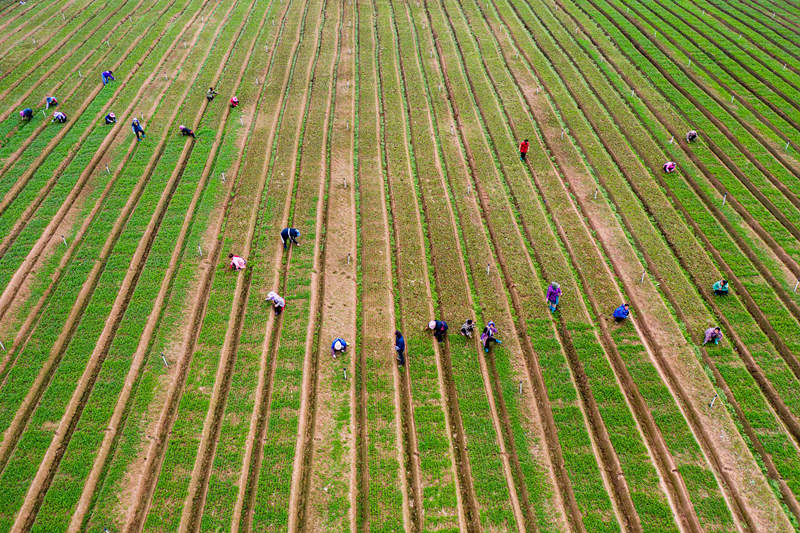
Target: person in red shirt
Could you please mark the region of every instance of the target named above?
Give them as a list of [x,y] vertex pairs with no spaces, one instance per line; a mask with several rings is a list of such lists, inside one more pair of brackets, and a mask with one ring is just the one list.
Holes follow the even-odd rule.
[[526,155],[528,151],[529,147],[529,143],[527,138],[524,141],[520,143],[519,149],[520,155],[520,160],[524,162],[526,159]]

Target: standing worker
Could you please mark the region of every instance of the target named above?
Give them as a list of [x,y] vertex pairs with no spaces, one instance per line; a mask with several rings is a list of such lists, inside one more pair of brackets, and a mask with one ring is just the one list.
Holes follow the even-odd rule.
[[280,234],[282,240],[284,251],[287,247],[290,240],[294,245],[299,246],[297,239],[300,235],[300,231],[295,228],[286,227],[282,230]]
[[520,144],[519,146],[520,160],[524,162],[525,160],[526,162],[526,155],[529,149],[529,143],[528,139],[524,139]]
[[716,346],[719,342],[723,337],[722,333],[720,328],[712,326],[705,331],[703,345],[713,341]]
[[345,340],[341,338],[337,338],[332,342],[331,349],[332,356],[335,360],[338,354],[345,353],[347,348],[347,344]]
[[104,86],[108,84],[107,83],[111,81],[115,81],[115,79],[111,70],[106,70],[101,73],[102,81]]
[[281,297],[274,291],[270,291],[266,297],[266,301],[272,301],[274,305],[275,316],[279,316],[283,311],[285,307],[285,300]]
[[432,330],[433,334],[437,341],[441,343],[445,340],[447,334],[448,326],[445,321],[435,320],[431,320],[428,324],[426,329]]
[[138,118],[134,117],[131,126],[132,130],[136,136],[138,142],[141,140],[140,133],[142,138],[146,136],[143,130]]
[[210,103],[218,93],[213,87],[210,87],[206,94],[206,98]]
[[404,353],[405,349],[405,342],[404,338],[402,334],[399,330],[395,330],[395,345],[394,347],[397,353],[397,362],[400,367],[404,366],[405,362],[405,357]]
[[109,112],[105,117],[105,124],[108,125],[115,124],[117,121],[116,115],[112,112]]
[[558,282],[552,282],[547,290],[546,297],[546,301],[549,305],[550,312],[555,312],[557,308],[562,291]]
[[228,257],[230,261],[229,265],[232,270],[236,271],[240,271],[244,269],[246,265],[246,261],[241,257],[237,255],[230,253]]
[[33,115],[33,110],[30,108],[25,108],[19,112],[21,120],[24,120],[29,121],[32,119]]
[[626,302],[614,310],[613,314],[614,320],[618,323],[622,322],[628,318],[629,314],[629,306]]
[[47,96],[45,100],[46,104],[46,110],[49,110],[50,107],[54,107],[58,105],[58,102],[55,96]]
[[728,295],[729,291],[728,280],[722,279],[716,282],[715,282],[713,286],[713,290],[716,295]]

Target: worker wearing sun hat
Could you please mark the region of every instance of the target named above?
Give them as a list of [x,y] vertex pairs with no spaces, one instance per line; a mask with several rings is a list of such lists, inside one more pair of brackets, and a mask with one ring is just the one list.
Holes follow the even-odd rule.
[[344,339],[340,338],[336,338],[332,343],[331,348],[332,357],[335,359],[339,353],[345,353],[347,348],[347,343]]

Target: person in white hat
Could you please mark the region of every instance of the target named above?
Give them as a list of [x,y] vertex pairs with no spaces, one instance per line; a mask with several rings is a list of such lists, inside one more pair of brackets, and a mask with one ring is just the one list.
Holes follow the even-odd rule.
[[274,305],[275,316],[279,316],[284,309],[285,305],[285,300],[281,297],[274,291],[270,291],[267,296],[266,301],[272,301]]
[[331,347],[332,357],[335,359],[339,353],[345,353],[347,348],[347,343],[344,339],[340,338],[336,338],[332,343]]

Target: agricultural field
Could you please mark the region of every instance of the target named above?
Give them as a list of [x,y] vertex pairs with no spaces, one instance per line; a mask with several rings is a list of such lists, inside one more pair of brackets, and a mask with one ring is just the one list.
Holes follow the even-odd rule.
[[[797,0],[366,0],[3,0],[0,14],[0,532],[490,531],[495,532],[800,532],[800,4]],[[447,320],[450,334],[439,343],[427,326],[430,320]],[[500,342],[484,347],[479,333],[492,320]],[[544,301],[553,281],[562,292],[555,312]],[[404,332],[405,364],[397,364],[395,330]],[[298,243],[282,242],[281,229],[299,229]],[[472,338],[458,334],[466,318],[477,323]],[[720,343],[704,343],[706,330],[719,326]],[[287,301],[282,313],[273,311],[272,290]],[[626,302],[631,316],[618,322],[611,314]],[[712,285],[728,279],[729,294],[716,295]],[[348,349],[333,356],[335,338],[346,339]],[[247,261],[241,270],[232,269],[231,253]]]

